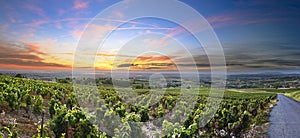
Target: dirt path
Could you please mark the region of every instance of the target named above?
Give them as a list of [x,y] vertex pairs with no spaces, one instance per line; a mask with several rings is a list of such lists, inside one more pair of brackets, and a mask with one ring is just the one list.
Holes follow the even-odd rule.
[[300,138],[300,103],[283,95],[279,94],[278,96],[278,100],[279,100],[277,104],[272,110],[270,116],[270,124],[268,132],[268,135],[272,138]]

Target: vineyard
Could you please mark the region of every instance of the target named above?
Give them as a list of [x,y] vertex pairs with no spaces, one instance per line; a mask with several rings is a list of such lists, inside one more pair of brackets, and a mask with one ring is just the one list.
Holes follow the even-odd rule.
[[[23,78],[16,78],[0,75],[0,110],[1,114],[0,121],[0,137],[54,137],[58,138],[63,137],[145,137],[150,135],[143,130],[142,123],[147,123],[152,129],[161,127],[162,129],[156,133],[156,137],[241,137],[250,131],[253,127],[261,125],[268,122],[270,107],[275,103],[276,93],[246,93],[226,91],[222,100],[215,114],[209,122],[204,123],[200,117],[211,114],[204,109],[214,106],[207,103],[209,92],[209,88],[201,88],[200,92],[196,92],[193,96],[197,96],[197,102],[194,103],[193,107],[184,101],[177,101],[180,97],[180,93],[178,89],[167,89],[165,93],[157,96],[144,96],[150,93],[150,89],[137,89],[133,92],[138,96],[134,100],[129,96],[120,96],[115,88],[108,86],[97,86],[97,93],[93,92],[93,88],[83,85],[78,91],[85,91],[81,93],[75,93],[73,85],[68,84],[45,82]],[[186,108],[193,108],[189,115],[182,112]],[[136,105],[125,102],[130,100],[137,101]],[[186,116],[187,119],[182,120],[182,116]],[[173,114],[170,118],[167,116]]]

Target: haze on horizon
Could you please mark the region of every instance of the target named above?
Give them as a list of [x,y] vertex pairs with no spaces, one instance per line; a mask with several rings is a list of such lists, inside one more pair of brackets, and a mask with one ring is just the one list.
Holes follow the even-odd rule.
[[[123,21],[125,13],[115,11],[113,16],[119,20],[101,19],[104,24],[94,25],[91,30],[84,30],[88,24],[97,14],[113,4],[117,3],[117,0],[71,0],[67,1],[49,0],[44,1],[32,0],[19,1],[15,0],[10,1],[1,1],[0,28],[0,70],[54,70],[58,71],[71,70],[77,44],[83,31],[90,31],[89,34],[95,34],[101,32],[106,32],[112,29],[111,22],[124,22],[124,24],[114,31],[107,40],[103,48],[97,53],[94,67],[98,70],[103,71],[114,69],[115,63],[120,70],[129,68],[136,71],[153,70],[164,71],[173,70],[177,70],[177,65],[183,66],[185,70],[189,70],[195,65],[199,71],[205,72],[210,70],[209,61],[200,43],[188,32],[179,25],[165,20],[154,18],[148,18],[138,19],[128,22]],[[299,58],[300,52],[300,14],[300,1],[296,0],[286,1],[272,0],[274,1],[258,0],[241,0],[237,1],[231,0],[227,1],[215,0],[207,2],[192,0],[181,1],[195,9],[206,18],[213,28],[223,47],[226,59],[228,71],[240,72],[249,71],[259,72],[264,71],[289,71],[294,72],[299,70],[300,64]],[[191,54],[194,58],[195,64],[183,54],[184,52],[181,46],[175,39],[180,41]],[[161,51],[159,52],[150,52],[137,56],[134,51],[140,48],[145,48],[151,51]],[[122,48],[127,41],[127,47],[131,46],[132,50]],[[197,25],[191,18],[190,23]],[[133,0],[127,0],[129,5]],[[92,68],[86,67],[82,63],[82,68]],[[128,41],[135,37],[134,41]]]

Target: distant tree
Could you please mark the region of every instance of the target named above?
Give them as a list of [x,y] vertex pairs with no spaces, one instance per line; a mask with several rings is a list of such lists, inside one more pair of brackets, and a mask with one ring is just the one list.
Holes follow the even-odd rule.
[[56,81],[59,83],[65,83],[69,84],[73,81],[72,80],[71,78],[60,78],[62,79],[56,78]]
[[23,78],[24,77],[20,74],[16,74],[15,77],[19,78]]

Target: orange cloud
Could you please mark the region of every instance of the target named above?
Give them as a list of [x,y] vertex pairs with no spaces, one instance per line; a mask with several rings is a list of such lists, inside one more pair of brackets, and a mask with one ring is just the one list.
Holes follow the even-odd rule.
[[45,55],[46,53],[40,51],[40,50],[42,46],[40,45],[38,45],[40,44],[36,42],[33,42],[29,43],[25,43],[25,47],[26,45],[30,53],[36,54]]
[[71,64],[60,63],[56,60],[52,62],[46,61],[44,57],[51,57],[51,56],[41,51],[42,48],[45,48],[36,42],[27,43],[13,42],[8,42],[1,40],[0,41],[0,67],[4,69],[45,69],[49,70],[66,69],[70,69],[71,65]]
[[170,62],[170,58],[166,56],[140,56],[134,61],[137,62],[146,63],[151,62],[155,62],[153,61],[158,62],[163,62],[167,61]]
[[96,55],[98,56],[106,56],[111,57],[120,56],[117,54],[113,54],[101,52]]
[[166,56],[154,55],[146,55],[144,56],[140,56],[135,59],[132,63],[127,63],[129,62],[122,64],[118,65],[118,68],[121,69],[137,70],[176,70],[177,68],[173,62],[170,57]]
[[1,64],[0,62],[0,69],[14,69],[29,70],[69,70],[73,67],[69,66],[31,66],[23,65],[7,64]]

